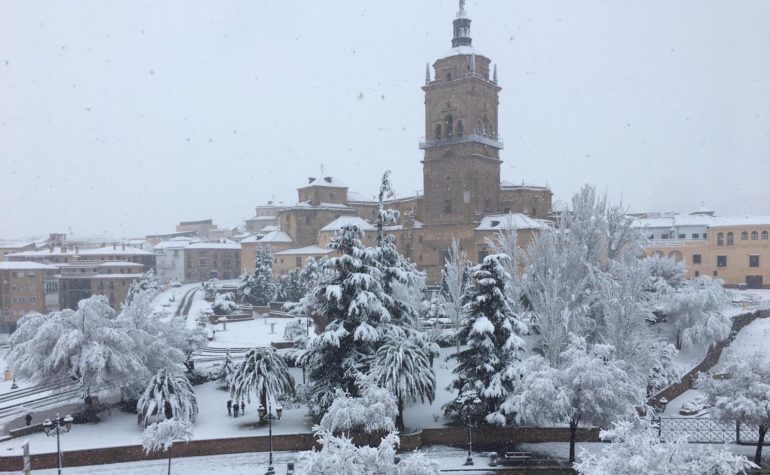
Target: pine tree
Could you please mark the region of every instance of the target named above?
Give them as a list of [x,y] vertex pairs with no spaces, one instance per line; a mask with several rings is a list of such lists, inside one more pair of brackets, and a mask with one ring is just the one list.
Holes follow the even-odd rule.
[[236,370],[236,367],[233,361],[230,352],[229,347],[226,352],[225,358],[220,372],[218,378],[218,380],[222,381],[229,387],[232,380],[232,377]]
[[274,298],[276,291],[276,286],[273,281],[273,274],[272,269],[273,261],[273,257],[269,249],[263,246],[257,246],[255,250],[255,270],[253,274],[245,274],[240,278],[237,294],[240,302],[258,306],[266,306]]
[[466,253],[461,250],[459,240],[453,239],[449,249],[448,255],[443,265],[442,274],[441,295],[445,303],[444,307],[449,318],[454,326],[456,345],[456,351],[459,352],[460,348],[459,330],[464,317],[462,300],[468,284],[470,276],[470,263],[468,262]]
[[161,369],[151,380],[137,403],[137,410],[139,414],[140,421],[147,425],[151,420],[153,416],[160,416],[166,419],[176,419],[194,422],[198,412],[197,400],[189,380],[181,373],[167,369]]
[[363,249],[361,242],[362,233],[356,225],[346,226],[334,237],[330,246],[339,252],[339,256],[325,260],[322,277],[308,297],[302,301],[300,310],[306,314],[323,316],[328,323],[323,333],[311,341],[303,360],[308,372],[313,395],[310,402],[311,413],[319,418],[331,404],[338,388],[354,396],[358,395],[356,384],[356,372],[366,372],[367,358],[375,352],[382,337],[380,326],[390,324],[395,306],[392,298],[385,293],[381,284],[382,274],[378,266],[378,253],[376,249]]
[[[505,261],[509,257],[497,254],[485,257],[483,263],[473,268],[471,285],[463,300],[464,304],[465,322],[459,333],[462,342],[467,342],[468,348],[453,355],[458,362],[454,372],[456,376],[452,384],[460,395],[473,394],[481,400],[481,409],[489,423],[499,423],[505,419],[498,411],[499,405],[513,388],[515,373],[513,366],[520,358],[525,349],[525,343],[521,336],[527,332],[527,326],[513,311],[507,296],[505,287],[510,280],[505,269]],[[445,409],[449,416],[456,416],[458,408],[450,403]]]

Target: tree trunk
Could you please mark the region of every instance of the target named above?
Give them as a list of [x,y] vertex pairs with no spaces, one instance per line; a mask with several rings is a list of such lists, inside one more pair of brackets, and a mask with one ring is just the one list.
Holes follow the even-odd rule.
[[263,388],[260,393],[260,403],[266,412],[267,410],[267,389]]
[[171,462],[172,458],[171,451],[171,447],[169,447],[168,454],[168,475],[171,475]]
[[676,333],[675,346],[677,350],[681,350],[682,349],[681,330],[679,329],[677,329]]
[[575,447],[576,433],[578,425],[576,421],[570,421],[569,428],[570,426],[570,435],[569,458],[569,463],[572,464],[575,462]]
[[761,462],[762,450],[766,433],[768,428],[767,426],[759,426],[759,435],[758,442],[755,455],[754,462],[756,465],[761,466]]
[[403,399],[399,394],[397,398],[398,410],[396,421],[396,428],[400,431],[404,431],[404,425],[403,416],[404,404]]

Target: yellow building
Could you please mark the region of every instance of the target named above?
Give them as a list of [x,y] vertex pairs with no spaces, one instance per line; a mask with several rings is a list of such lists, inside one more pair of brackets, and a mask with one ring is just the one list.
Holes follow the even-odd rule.
[[[694,218],[677,219],[678,215],[666,218],[654,218],[654,221],[646,220],[638,220],[637,226],[644,228],[648,237],[653,236],[657,239],[650,239],[646,247],[647,256],[655,254],[670,257],[684,262],[689,277],[706,275],[722,279],[728,287],[736,287],[744,285],[749,288],[770,288],[770,216],[747,216],[725,217],[702,216]],[[683,228],[676,225],[684,221],[692,224],[697,220],[701,228],[696,232],[682,232]],[[696,227],[691,227],[688,231],[694,231]],[[672,231],[660,231],[668,229]]]
[[46,283],[54,279],[59,269],[55,266],[29,262],[0,262],[0,316],[4,331],[13,331],[19,318],[27,313],[32,312],[46,313]]

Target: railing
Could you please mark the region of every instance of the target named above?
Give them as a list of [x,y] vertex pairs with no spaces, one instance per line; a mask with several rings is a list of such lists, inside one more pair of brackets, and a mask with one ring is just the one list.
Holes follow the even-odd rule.
[[660,423],[660,432],[661,436],[664,440],[668,440],[685,435],[689,443],[735,443],[738,439],[738,432],[736,423],[727,423],[708,418],[661,418]]
[[496,148],[503,149],[503,140],[498,137],[490,137],[474,133],[472,134],[431,140],[421,139],[419,147],[421,149],[431,148],[441,146],[458,144],[472,142],[476,142]]

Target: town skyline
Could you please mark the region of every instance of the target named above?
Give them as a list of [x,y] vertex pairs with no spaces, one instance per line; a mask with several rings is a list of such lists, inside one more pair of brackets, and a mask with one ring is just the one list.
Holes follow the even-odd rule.
[[[357,192],[373,196],[381,173],[390,168],[397,194],[408,197],[422,188],[420,139],[423,133],[424,67],[448,49],[456,2],[448,0],[416,5],[394,2],[343,5],[322,25],[315,19],[324,7],[302,2],[224,9],[195,4],[188,9],[155,5],[138,8],[93,4],[89,11],[104,20],[90,23],[82,12],[66,12],[56,5],[12,5],[0,23],[7,39],[0,48],[0,79],[9,86],[0,92],[2,136],[0,150],[10,178],[1,191],[0,221],[6,223],[2,238],[11,239],[56,232],[124,238],[171,231],[178,221],[211,218],[222,227],[238,225],[267,200],[296,203],[296,189],[310,176],[331,175]],[[708,2],[693,10],[685,4],[633,3],[621,10],[605,9],[597,2],[551,9],[528,2],[511,4],[468,1],[467,8],[474,21],[474,46],[500,67],[500,135],[505,142],[501,175],[508,182],[550,186],[557,200],[565,201],[586,182],[629,206],[629,211],[695,211],[702,203],[720,215],[769,214],[762,178],[770,172],[767,97],[770,74],[770,54],[760,48],[770,40],[764,25],[770,17],[770,8],[758,1],[739,8]]]

